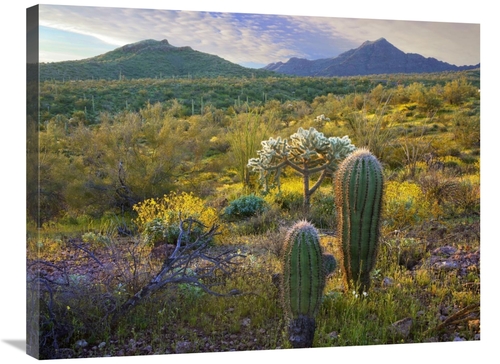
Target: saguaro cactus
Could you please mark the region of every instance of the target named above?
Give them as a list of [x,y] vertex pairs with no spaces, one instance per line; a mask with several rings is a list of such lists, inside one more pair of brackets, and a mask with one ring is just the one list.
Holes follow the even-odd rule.
[[358,290],[360,294],[368,291],[370,284],[370,272],[374,268],[378,249],[379,233],[379,224],[381,209],[383,189],[383,180],[382,167],[378,160],[368,149],[360,148],[345,159],[340,165],[335,177],[335,193],[338,216],[338,230],[339,236],[338,243],[340,263],[346,288]]
[[283,306],[288,322],[288,328],[289,340],[293,347],[311,347],[313,342],[316,323],[315,318],[321,304],[323,292],[325,285],[325,276],[322,249],[319,242],[318,234],[314,226],[306,221],[299,221],[288,232],[285,243],[282,262],[283,266],[282,283],[282,298]]

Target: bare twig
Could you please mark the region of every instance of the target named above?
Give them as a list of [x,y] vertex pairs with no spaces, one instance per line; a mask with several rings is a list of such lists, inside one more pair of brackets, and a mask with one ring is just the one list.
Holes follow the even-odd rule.
[[218,226],[214,225],[206,232],[198,234],[194,240],[192,237],[195,225],[205,229],[205,226],[198,220],[191,218],[180,219],[179,227],[180,231],[175,248],[171,255],[167,257],[158,273],[151,279],[149,283],[142,288],[125,302],[115,313],[111,323],[112,327],[116,327],[119,319],[121,317],[139,304],[145,298],[150,296],[167,285],[180,284],[184,283],[193,285],[200,288],[207,293],[213,295],[222,297],[235,296],[234,292],[222,293],[215,291],[211,288],[218,283],[206,283],[206,278],[214,278],[217,272],[221,272],[226,275],[230,274],[234,265],[237,264],[234,259],[245,256],[237,252],[229,250],[217,255],[212,255],[208,253],[208,247],[214,236],[218,234]]
[[85,252],[86,253],[102,267],[104,267],[104,266],[100,260],[90,251],[81,245],[73,241],[72,244],[77,248]]

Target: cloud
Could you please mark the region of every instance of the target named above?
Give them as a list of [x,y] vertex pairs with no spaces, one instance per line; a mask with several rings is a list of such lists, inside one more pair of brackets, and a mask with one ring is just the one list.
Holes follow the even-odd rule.
[[479,24],[442,23],[301,16],[181,11],[147,9],[74,6],[40,5],[40,25],[52,28],[93,37],[108,45],[116,47],[146,39],[167,40],[174,46],[190,46],[195,50],[217,55],[232,62],[242,64],[253,64],[263,66],[271,62],[285,61],[292,57],[298,57],[312,59],[334,57],[346,51],[357,47],[367,40],[374,40],[383,37],[403,51],[422,54],[427,57],[432,57],[454,64],[474,64],[479,62]]

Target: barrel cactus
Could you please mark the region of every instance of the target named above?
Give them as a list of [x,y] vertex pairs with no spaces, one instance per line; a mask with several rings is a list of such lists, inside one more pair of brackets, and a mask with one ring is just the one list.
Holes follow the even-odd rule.
[[315,318],[322,302],[323,292],[325,285],[325,271],[322,252],[317,231],[312,224],[306,221],[299,221],[288,232],[284,246],[282,263],[281,288],[283,306],[288,322],[288,334],[291,345],[296,348],[301,347],[312,347],[316,325]]
[[375,265],[378,250],[379,236],[379,225],[381,210],[384,179],[381,164],[373,154],[366,148],[360,148],[354,152],[341,163],[335,177],[335,193],[338,217],[338,247],[340,264],[343,274],[346,288],[357,290],[359,294],[367,292],[370,286],[370,274]]

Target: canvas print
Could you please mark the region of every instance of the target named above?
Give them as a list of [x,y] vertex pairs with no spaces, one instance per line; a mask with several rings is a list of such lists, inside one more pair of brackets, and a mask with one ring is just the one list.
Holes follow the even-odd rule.
[[38,5],[27,9],[27,237],[26,254],[27,354],[39,359],[87,358],[265,350],[480,341],[480,79],[479,24],[389,20],[56,5]]

